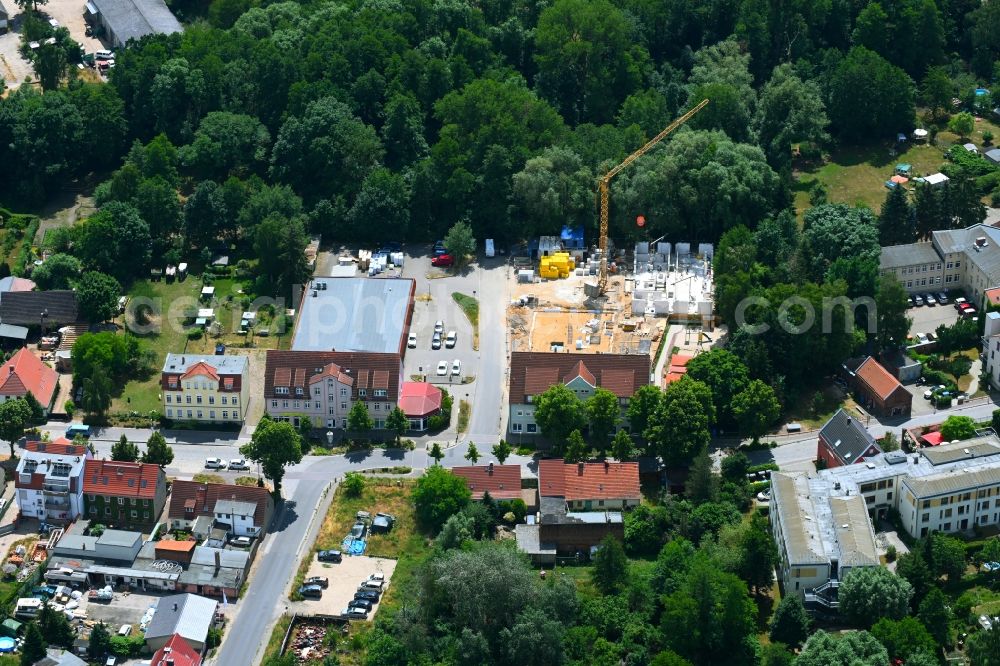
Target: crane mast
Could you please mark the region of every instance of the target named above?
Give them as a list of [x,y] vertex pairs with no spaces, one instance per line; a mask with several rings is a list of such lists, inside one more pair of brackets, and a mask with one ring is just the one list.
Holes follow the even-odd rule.
[[599,182],[600,204],[600,229],[599,238],[600,264],[597,288],[598,294],[602,294],[606,291],[608,280],[607,245],[608,237],[609,215],[609,192],[611,179],[620,172],[645,154],[668,135],[691,118],[709,103],[709,99],[705,99],[683,115],[675,120],[649,141],[604,175]]

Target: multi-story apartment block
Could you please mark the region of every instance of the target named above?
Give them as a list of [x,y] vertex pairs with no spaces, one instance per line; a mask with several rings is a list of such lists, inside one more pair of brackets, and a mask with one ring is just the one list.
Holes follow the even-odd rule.
[[540,433],[534,414],[534,400],[552,386],[562,382],[582,400],[588,399],[598,387],[609,390],[619,398],[623,419],[630,397],[641,387],[650,383],[650,361],[648,355],[552,353],[548,352],[512,352],[510,364],[509,395],[509,431],[514,434],[536,435]]
[[1000,439],[993,433],[969,440],[927,448],[908,454],[898,451],[866,457],[863,463],[823,470],[813,477],[794,473],[772,473],[771,523],[781,558],[780,572],[787,591],[794,590],[823,603],[822,591],[839,584],[846,566],[878,566],[878,552],[874,545],[872,521],[885,518],[891,508],[898,512],[906,532],[918,539],[935,532],[953,533],[1000,525]]
[[85,467],[84,479],[85,513],[92,521],[121,526],[150,526],[156,523],[165,505],[167,493],[165,472],[156,464],[103,460],[87,460]]
[[979,224],[963,229],[933,231],[930,240],[882,248],[880,267],[882,274],[895,276],[910,293],[947,290],[964,290],[976,306],[982,305],[985,291],[1000,284],[1000,229],[984,224]]
[[163,413],[167,419],[208,423],[228,423],[239,424],[243,422],[249,401],[248,386],[249,358],[241,355],[211,355],[167,354],[161,376],[161,388],[163,395]]
[[41,522],[60,524],[68,523],[78,517],[83,509],[83,476],[85,461],[92,457],[86,446],[78,446],[63,438],[50,442],[27,442],[22,456],[17,466],[15,484],[21,517],[37,518]]
[[346,429],[348,414],[356,401],[364,402],[377,430],[383,428],[388,415],[397,405],[400,395],[402,364],[399,355],[394,353],[315,352],[271,350],[267,352],[264,385],[265,410],[273,419],[290,421],[297,426],[305,418],[317,429]]

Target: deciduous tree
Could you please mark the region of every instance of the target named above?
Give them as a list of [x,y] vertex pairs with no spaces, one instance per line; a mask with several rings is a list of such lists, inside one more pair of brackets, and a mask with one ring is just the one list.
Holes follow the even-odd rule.
[[940,431],[944,439],[948,441],[968,439],[975,436],[976,426],[975,420],[968,416],[952,415],[947,417],[940,427]]
[[386,419],[385,427],[395,434],[395,443],[398,445],[402,436],[409,430],[409,421],[403,411],[396,405]]
[[575,393],[559,382],[541,394],[535,397],[535,419],[543,434],[550,442],[556,452],[561,452],[570,433],[575,430],[582,430],[586,425],[586,415],[584,404]]
[[843,616],[857,626],[867,627],[882,617],[897,620],[907,615],[910,599],[913,593],[913,588],[906,580],[881,567],[852,568],[846,575],[839,589],[840,610]]
[[31,410],[26,401],[20,398],[16,398],[0,402],[0,438],[8,442],[11,452],[10,457],[15,458],[15,445],[23,436],[31,418]]
[[885,666],[889,661],[889,656],[884,646],[867,631],[852,631],[838,636],[819,629],[807,640],[795,661],[795,666]]
[[174,458],[174,453],[171,447],[167,443],[165,437],[158,431],[154,431],[147,440],[146,451],[142,457],[142,463],[156,464],[162,468],[171,464]]
[[732,410],[740,429],[741,433],[750,435],[756,444],[759,440],[760,436],[766,433],[768,429],[779,417],[781,408],[772,388],[761,380],[756,379],[751,381],[744,390],[734,396],[732,400]]
[[474,442],[469,442],[466,454],[465,454],[464,458],[469,461],[472,465],[476,465],[480,459],[480,455],[476,446]]
[[616,434],[612,441],[611,448],[611,454],[616,460],[623,461],[631,459],[636,453],[635,445],[627,430],[621,428]]
[[427,470],[425,474],[418,479],[413,491],[413,496],[417,517],[424,526],[435,532],[439,530],[447,518],[461,510],[468,504],[471,494],[465,480],[436,465]]
[[470,255],[474,254],[476,247],[476,242],[471,228],[466,222],[456,222],[449,230],[445,236],[444,241],[445,248],[452,257],[457,265],[463,265],[467,260]]
[[795,648],[802,644],[809,636],[810,621],[798,594],[786,594],[781,600],[771,620],[769,637],[772,642],[780,642],[790,647]]
[[621,543],[614,535],[608,535],[603,539],[597,552],[594,556],[594,566],[592,574],[593,582],[602,593],[606,595],[617,594],[628,578],[629,563]]
[[265,419],[259,423],[252,436],[250,442],[240,447],[240,453],[250,460],[260,463],[264,476],[273,482],[275,496],[280,497],[281,483],[286,467],[301,462],[302,454],[299,435],[290,423],[273,421]]
[[97,323],[106,321],[114,317],[118,309],[118,301],[122,292],[121,284],[114,277],[95,271],[90,271],[85,273],[76,285],[77,299],[81,315],[89,321]]
[[711,437],[710,426],[715,420],[715,410],[710,389],[703,383],[687,377],[683,377],[678,381],[671,383],[663,393],[661,402],[651,419],[643,435],[668,465],[688,464],[697,453],[706,447]]
[[505,463],[506,460],[512,452],[512,447],[503,438],[497,444],[493,446],[491,452],[501,465]]
[[589,423],[591,436],[598,450],[603,454],[607,449],[609,435],[617,426],[620,421],[621,408],[617,396],[609,390],[598,387],[585,403],[585,408]]
[[129,462],[135,462],[139,459],[141,454],[139,448],[135,443],[129,442],[127,437],[124,433],[119,440],[112,446],[111,453],[111,460]]

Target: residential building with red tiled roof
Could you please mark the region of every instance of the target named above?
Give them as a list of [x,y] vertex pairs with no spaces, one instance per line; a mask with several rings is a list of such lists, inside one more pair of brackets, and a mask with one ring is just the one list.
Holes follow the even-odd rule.
[[910,416],[913,396],[895,377],[872,357],[846,362],[844,367],[847,371],[851,386],[860,404],[869,411],[879,416],[905,418]]
[[509,432],[516,435],[535,435],[541,433],[534,416],[534,403],[538,396],[554,385],[562,383],[582,400],[586,400],[599,388],[607,389],[617,396],[621,405],[623,418],[629,400],[636,390],[650,383],[650,360],[648,355],[555,353],[551,352],[512,352],[510,363],[509,392]]
[[402,383],[402,358],[395,353],[355,352],[291,351],[268,350],[264,378],[264,400],[267,414],[277,420],[287,420],[297,427],[303,414],[308,417],[314,428],[326,430],[346,429],[348,413],[355,402],[363,401],[377,429],[382,429],[389,414],[398,404]]
[[39,359],[29,348],[25,347],[19,350],[5,363],[0,368],[0,402],[12,399],[23,398],[30,392],[43,408],[47,416],[52,409],[55,398],[58,392],[58,373]]
[[166,502],[166,476],[162,468],[154,464],[105,460],[87,460],[84,473],[85,513],[92,521],[119,526],[151,526],[157,522]]
[[273,499],[267,489],[254,486],[243,486],[223,484],[201,483],[193,481],[175,480],[171,488],[168,516],[172,529],[189,529],[197,518],[204,516],[213,520],[217,526],[223,526],[234,536],[262,537],[269,527],[274,510]]
[[421,432],[427,430],[430,417],[439,414],[441,410],[443,395],[441,389],[426,382],[402,382],[399,398],[397,404],[407,417],[410,424],[410,430]]
[[173,634],[162,647],[153,654],[149,666],[199,666],[203,663],[200,654],[196,651],[178,634]]
[[564,499],[569,509],[583,511],[627,508],[638,505],[641,500],[638,462],[628,462],[566,463],[561,459],[540,460],[538,468],[540,497],[559,497]]
[[692,355],[673,354],[670,359],[664,377],[663,384],[665,385],[678,380],[687,373],[687,365],[693,357]]
[[487,491],[494,500],[511,500],[521,498],[521,469],[519,465],[498,465],[491,463],[480,466],[460,466],[452,468],[452,473],[465,479],[475,501],[481,500]]
[[167,419],[177,421],[239,424],[243,422],[249,402],[249,357],[235,354],[225,355],[168,354],[161,373],[161,388],[163,396],[163,412]]
[[15,486],[21,516],[37,519],[42,522],[57,524],[65,524],[77,518],[83,512],[83,477],[85,462],[93,456],[87,448],[75,446],[63,437],[53,442],[27,442],[23,453],[18,461],[15,477]]

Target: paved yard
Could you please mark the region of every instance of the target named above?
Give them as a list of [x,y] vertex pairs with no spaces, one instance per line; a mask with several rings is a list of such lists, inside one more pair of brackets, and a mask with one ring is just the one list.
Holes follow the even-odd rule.
[[[387,587],[396,565],[396,560],[363,556],[345,556],[340,564],[324,563],[314,560],[310,566],[306,577],[323,576],[329,578],[329,587],[325,590],[321,599],[307,599],[303,601],[289,603],[289,610],[304,615],[340,615],[347,607],[362,582],[372,574],[379,572],[384,574]],[[369,619],[373,619],[377,604],[369,615]]]
[[17,89],[28,76],[33,76],[33,71],[31,65],[23,59],[18,50],[20,43],[20,10],[15,3],[11,2],[4,5],[10,13],[10,20],[11,30],[0,36],[0,75],[6,83],[6,87],[10,89]]
[[945,305],[923,306],[910,308],[906,313],[913,321],[910,331],[911,335],[933,332],[942,324],[950,326],[958,320],[958,313],[951,302]]
[[147,609],[156,605],[161,597],[177,594],[173,592],[162,594],[146,592],[119,592],[115,591],[112,602],[94,601],[89,600],[86,595],[82,598],[80,608],[87,613],[87,621],[104,622],[111,633],[115,634],[123,624],[132,624],[132,635],[140,633],[139,623]]
[[60,26],[68,29],[73,40],[80,44],[89,53],[107,48],[97,37],[87,37],[85,33],[86,25],[83,15],[84,3],[80,0],[49,0],[40,7],[43,14],[50,18],[57,20]]

